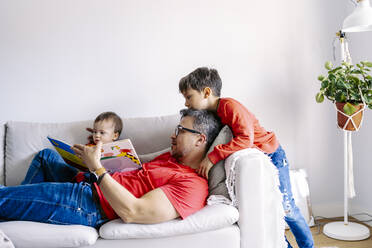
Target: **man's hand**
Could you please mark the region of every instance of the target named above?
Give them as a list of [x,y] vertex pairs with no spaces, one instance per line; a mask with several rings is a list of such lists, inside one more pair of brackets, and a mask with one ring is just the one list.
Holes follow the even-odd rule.
[[206,178],[207,180],[208,178],[208,174],[213,165],[213,163],[209,160],[208,156],[206,156],[201,163],[198,170],[197,171],[198,174]]
[[77,156],[81,158],[90,171],[94,171],[98,169],[102,166],[100,162],[102,145],[102,141],[98,142],[96,146],[87,146],[79,144],[75,144],[72,148],[72,149],[76,154]]

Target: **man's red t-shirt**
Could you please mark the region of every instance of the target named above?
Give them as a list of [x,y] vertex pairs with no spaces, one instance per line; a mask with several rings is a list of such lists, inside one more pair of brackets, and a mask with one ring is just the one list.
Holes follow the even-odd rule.
[[214,164],[226,158],[234,152],[247,148],[257,148],[266,153],[273,153],[279,147],[279,143],[274,133],[272,132],[267,132],[259,123],[259,122],[253,114],[239,102],[231,98],[220,98],[217,110],[217,114],[220,118],[222,124],[227,125],[231,128],[234,138],[228,143],[215,146],[214,150],[207,155],[210,161]]
[[[206,180],[198,175],[195,170],[187,166],[177,163],[168,151],[153,160],[142,165],[142,169],[133,171],[123,172],[122,173],[118,172],[111,174],[112,178],[114,179],[122,185],[136,197],[139,198],[148,192],[157,188],[161,188],[169,200],[183,219],[199,210],[205,206],[206,200],[208,193],[208,184]],[[95,184],[96,189],[99,196],[102,208],[109,219],[116,219],[118,217],[103,195],[99,187]]]

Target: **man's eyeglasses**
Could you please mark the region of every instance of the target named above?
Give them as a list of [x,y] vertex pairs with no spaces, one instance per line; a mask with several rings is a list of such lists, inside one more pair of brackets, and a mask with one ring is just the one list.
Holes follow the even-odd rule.
[[197,134],[202,134],[202,133],[196,130],[191,129],[183,127],[184,126],[178,125],[177,126],[175,129],[175,136],[177,137],[180,131],[182,130]]

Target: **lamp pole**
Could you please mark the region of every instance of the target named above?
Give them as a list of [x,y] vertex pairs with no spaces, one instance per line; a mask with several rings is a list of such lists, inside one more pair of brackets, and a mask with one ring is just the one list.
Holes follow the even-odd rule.
[[[352,155],[352,148],[351,131],[343,130],[344,136],[344,225],[348,225],[348,196],[350,188],[349,187],[349,181],[352,180],[353,174],[349,174],[350,167],[352,167],[353,160]],[[350,62],[351,64],[351,59],[346,46],[345,41],[345,33],[341,31],[337,34],[339,35],[341,51],[341,56],[342,62]],[[355,194],[355,192],[352,196],[352,198]],[[354,189],[351,190],[354,192]]]
[[[344,134],[344,221],[331,222],[325,225],[322,232],[327,236],[332,238],[341,240],[354,241],[366,239],[370,236],[369,228],[361,224],[348,221],[348,198],[351,198],[355,196],[353,177],[353,161],[352,148],[351,131],[343,130]],[[343,28],[339,33],[339,37],[340,41],[342,62],[347,62],[351,63],[351,58],[348,49],[348,45],[345,38],[345,33],[352,32],[357,32],[372,31],[372,9],[370,6],[369,0],[357,0],[358,4],[353,13],[348,16],[344,21]]]

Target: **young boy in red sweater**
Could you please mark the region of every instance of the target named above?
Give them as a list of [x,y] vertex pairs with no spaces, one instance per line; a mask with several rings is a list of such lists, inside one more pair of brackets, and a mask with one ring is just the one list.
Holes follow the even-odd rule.
[[[207,178],[208,178],[208,173],[212,166],[221,160],[223,160],[236,151],[248,148],[255,148],[260,150],[269,156],[279,172],[280,188],[283,195],[283,206],[286,214],[285,219],[295,237],[300,248],[309,248],[314,246],[312,235],[306,222],[295,203],[292,195],[289,174],[289,168],[286,156],[274,133],[266,131],[252,113],[240,103],[234,99],[230,98],[221,98],[220,95],[222,86],[222,82],[217,70],[203,67],[195,70],[181,79],[179,83],[179,90],[183,95],[185,99],[185,105],[187,108],[200,109],[206,109],[215,112],[220,118],[223,125],[228,125],[233,132],[233,138],[229,143],[216,146],[213,151],[209,153],[201,163],[198,173]],[[287,247],[292,247],[289,243]]]

